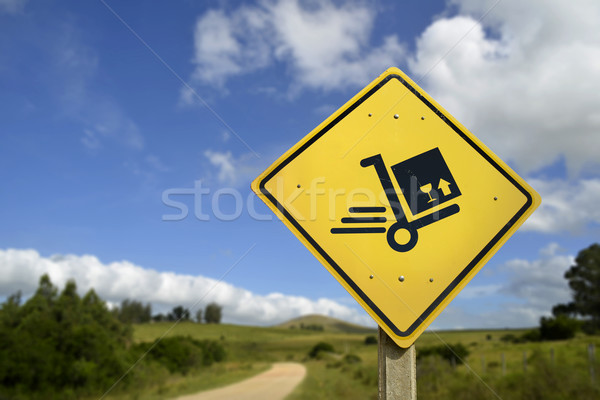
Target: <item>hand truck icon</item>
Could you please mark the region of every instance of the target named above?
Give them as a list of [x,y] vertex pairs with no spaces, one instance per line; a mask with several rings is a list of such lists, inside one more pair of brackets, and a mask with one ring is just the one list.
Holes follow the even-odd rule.
[[[461,195],[461,193],[438,148],[436,148],[390,167],[393,172],[412,213],[418,214]],[[461,210],[458,204],[453,204],[409,222],[401,204],[381,154],[377,154],[359,161],[363,168],[374,167],[396,221],[387,230],[387,242],[392,249],[398,252],[407,252],[414,248],[418,241],[418,230],[457,213]],[[382,227],[345,227],[331,229],[331,234],[385,233],[387,228]],[[384,223],[388,221],[385,217],[345,217],[340,220],[345,224],[376,223]],[[381,213],[386,211],[386,207],[350,207],[349,213]],[[396,233],[401,230],[405,230],[408,234],[408,241],[401,243],[397,240]],[[433,191],[433,182],[438,182],[437,190]]]

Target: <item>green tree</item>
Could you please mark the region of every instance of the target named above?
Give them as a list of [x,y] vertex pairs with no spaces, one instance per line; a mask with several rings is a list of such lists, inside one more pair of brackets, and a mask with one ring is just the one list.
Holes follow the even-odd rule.
[[124,323],[141,323],[150,322],[152,314],[151,305],[148,303],[145,305],[139,301],[126,299],[121,302],[121,306],[115,310],[115,314],[117,315],[119,320]]
[[213,323],[218,324],[221,322],[222,314],[222,307],[216,303],[212,303],[208,304],[205,309],[204,318],[206,323]]
[[61,293],[52,284],[48,276],[44,275],[35,294],[21,306],[19,295],[11,296],[0,308],[0,381],[0,397],[13,398],[16,393],[37,393],[26,398],[63,398],[68,393],[87,393],[110,386],[127,368],[126,347],[131,341],[131,331],[117,320],[108,310],[92,289],[81,299],[78,294],[75,282],[69,281]]
[[168,314],[168,319],[171,321],[180,321],[178,320],[186,321],[190,319],[190,314],[189,309],[185,308],[184,307],[180,305],[173,308],[172,312]]
[[156,322],[160,322],[167,321],[169,320],[168,316],[163,315],[165,314],[160,313],[159,314],[152,316],[152,321]]
[[540,323],[540,338],[543,340],[561,340],[573,338],[578,330],[579,329],[580,321],[576,320],[565,315],[559,315],[553,318],[542,317]]
[[202,323],[203,318],[202,320],[203,313],[202,309],[198,309],[196,312],[196,322],[198,323]]
[[554,315],[578,315],[588,319],[591,326],[595,329],[600,329],[600,244],[594,244],[589,247],[580,251],[575,260],[575,264],[565,273],[565,277],[568,281],[573,294],[573,301],[567,304],[562,304],[556,305],[553,309]]
[[19,317],[19,309],[21,305],[21,293],[20,291],[8,297],[6,301],[0,309],[0,326],[5,326],[9,328],[13,328],[18,325]]

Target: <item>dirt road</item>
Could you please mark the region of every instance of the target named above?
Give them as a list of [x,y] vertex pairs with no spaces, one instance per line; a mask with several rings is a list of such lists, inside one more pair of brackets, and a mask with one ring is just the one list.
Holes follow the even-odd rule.
[[232,399],[241,400],[282,400],[293,391],[296,386],[302,381],[306,373],[306,369],[303,365],[296,363],[275,363],[271,369],[256,376],[235,384],[221,388],[179,397],[173,400],[228,400]]

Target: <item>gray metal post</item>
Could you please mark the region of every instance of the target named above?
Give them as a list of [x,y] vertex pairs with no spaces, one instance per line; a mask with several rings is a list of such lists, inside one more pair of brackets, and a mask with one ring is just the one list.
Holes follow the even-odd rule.
[[417,396],[416,377],[416,355],[415,346],[413,345],[406,349],[401,348],[379,327],[379,349],[378,353],[379,365],[379,400],[416,400]]

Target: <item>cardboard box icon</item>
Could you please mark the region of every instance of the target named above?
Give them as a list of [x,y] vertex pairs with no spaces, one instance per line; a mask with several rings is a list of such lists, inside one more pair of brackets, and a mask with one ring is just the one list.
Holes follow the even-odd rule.
[[461,192],[442,155],[439,148],[435,148],[394,165],[391,168],[413,215],[422,213],[436,206],[444,203],[461,195]]

